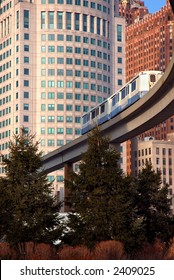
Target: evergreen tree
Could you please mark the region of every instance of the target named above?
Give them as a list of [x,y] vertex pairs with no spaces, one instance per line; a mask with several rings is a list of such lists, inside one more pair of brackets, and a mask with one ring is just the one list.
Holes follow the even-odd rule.
[[113,196],[111,202],[113,213],[111,220],[113,231],[113,236],[115,240],[119,240],[123,243],[126,252],[132,254],[143,246],[144,242],[146,239],[145,235],[145,231],[142,217],[139,217],[138,212],[137,205],[133,202],[135,202],[136,190],[136,183],[133,177],[129,176],[123,178],[122,188],[117,190],[116,196]]
[[7,204],[8,205],[10,204],[10,200],[7,191],[7,184],[5,178],[0,178],[0,194],[1,192],[0,199],[0,231],[0,240],[4,240],[5,237],[4,232],[5,234],[7,227],[8,229],[8,220],[7,218],[9,213],[8,212]]
[[71,172],[70,180],[65,182],[65,186],[69,191],[68,203],[72,210],[68,218],[68,226],[69,230],[64,237],[64,241],[72,245],[84,244],[91,248],[98,242],[111,239],[116,239],[122,241],[128,248],[126,239],[130,238],[129,241],[133,242],[130,247],[137,246],[137,238],[142,230],[141,225],[141,221],[136,218],[136,209],[131,200],[131,187],[130,180],[125,179],[122,171],[119,166],[119,154],[117,150],[109,146],[109,139],[101,137],[100,131],[97,126],[89,135],[88,140],[88,151],[84,154],[82,162],[79,165],[79,173]]
[[153,242],[157,237],[163,242],[168,242],[172,236],[172,233],[170,229],[170,225],[172,222],[172,217],[170,207],[170,200],[168,197],[168,185],[162,186],[161,177],[161,172],[158,170],[156,173],[153,169],[151,164],[147,163],[138,176],[137,183],[137,194],[135,197],[135,203],[137,206],[138,211],[138,215],[143,220],[143,224],[145,231],[145,235],[148,242]]
[[19,135],[14,135],[14,139],[10,141],[9,152],[9,158],[2,157],[6,173],[6,177],[0,178],[1,206],[1,222],[0,231],[1,237],[3,236],[7,242],[14,245],[29,241],[38,242],[48,242],[50,243],[54,240],[59,238],[62,232],[62,227],[58,212],[60,205],[55,206],[50,183],[48,183],[46,175],[39,173],[39,169],[42,167],[41,156],[41,152],[38,151],[38,142],[35,142],[35,136],[29,133],[27,134],[24,129],[21,129]]

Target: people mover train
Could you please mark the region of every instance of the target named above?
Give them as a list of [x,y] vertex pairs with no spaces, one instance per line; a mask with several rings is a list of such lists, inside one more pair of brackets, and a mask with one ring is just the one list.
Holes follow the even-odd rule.
[[82,117],[82,128],[81,133],[84,134],[92,129],[96,125],[100,125],[105,122],[114,117],[141,98],[148,92],[161,77],[164,73],[160,71],[144,71],[141,72],[127,83],[127,84],[107,99],[86,113]]

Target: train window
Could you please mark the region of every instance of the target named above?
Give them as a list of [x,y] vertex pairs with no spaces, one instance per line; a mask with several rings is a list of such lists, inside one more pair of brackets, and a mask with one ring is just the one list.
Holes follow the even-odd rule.
[[105,104],[102,104],[101,107],[101,114],[105,112]]
[[115,106],[116,103],[119,102],[119,93],[117,93],[112,99],[112,106]]
[[89,114],[88,114],[84,116],[83,117],[83,124],[87,123],[89,120]]
[[126,95],[129,95],[129,86],[127,86],[126,89]]
[[126,91],[124,87],[121,92],[121,99],[124,99],[126,94]]
[[150,82],[156,82],[156,76],[153,74],[151,74],[150,77]]
[[92,119],[96,118],[95,117],[95,110],[93,110],[92,113]]
[[116,103],[116,97],[115,95],[112,99],[112,105],[113,107]]
[[131,92],[133,92],[136,88],[136,80],[134,80],[131,84]]
[[100,107],[96,108],[96,116],[100,115],[99,114],[99,108]]

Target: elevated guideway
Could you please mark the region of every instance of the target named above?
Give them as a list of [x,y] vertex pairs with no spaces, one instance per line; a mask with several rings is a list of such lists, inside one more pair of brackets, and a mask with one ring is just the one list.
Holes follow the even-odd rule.
[[[163,76],[155,85],[144,97],[112,119],[105,123],[100,126],[102,136],[106,136],[110,138],[110,144],[119,144],[140,134],[148,130],[158,124],[164,121],[171,116],[174,115],[174,55],[171,61]],[[65,165],[75,163],[81,159],[82,155],[87,149],[87,133],[60,148],[53,151],[43,157],[43,168],[45,173],[49,173],[59,169],[65,166]]]

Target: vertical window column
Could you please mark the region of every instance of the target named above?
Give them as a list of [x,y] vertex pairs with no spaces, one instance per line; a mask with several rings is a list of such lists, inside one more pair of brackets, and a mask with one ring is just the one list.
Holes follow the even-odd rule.
[[94,25],[95,27],[94,23],[95,17],[91,15],[90,16],[90,32],[93,33],[94,33]]
[[83,31],[86,32],[87,32],[87,25],[88,27],[87,22],[87,18],[88,18],[86,14],[83,14]]
[[102,35],[106,37],[106,21],[107,20],[103,19],[102,24]]
[[16,29],[19,29],[19,11],[17,11],[16,14]]
[[45,14],[47,13],[43,11],[41,13],[41,29],[45,29],[46,25],[44,24],[46,24],[45,20],[46,20]]
[[100,27],[101,23],[101,20],[98,16],[97,19],[97,34],[100,35],[101,35],[101,25]]
[[107,37],[110,38],[110,23],[111,22],[107,21]]
[[57,29],[63,29],[64,28],[63,21],[63,13],[64,12],[61,11],[57,12]]
[[48,28],[50,29],[54,29],[54,13],[55,12],[51,11],[49,12],[48,13]]
[[74,29],[76,30],[80,30],[80,14],[79,13],[75,13],[74,16]]
[[24,10],[24,28],[29,28],[29,10]]
[[122,25],[117,24],[117,40],[118,42],[122,42]]
[[71,21],[72,13],[70,12],[66,12],[66,28],[67,30],[71,30],[72,29],[71,25]]

